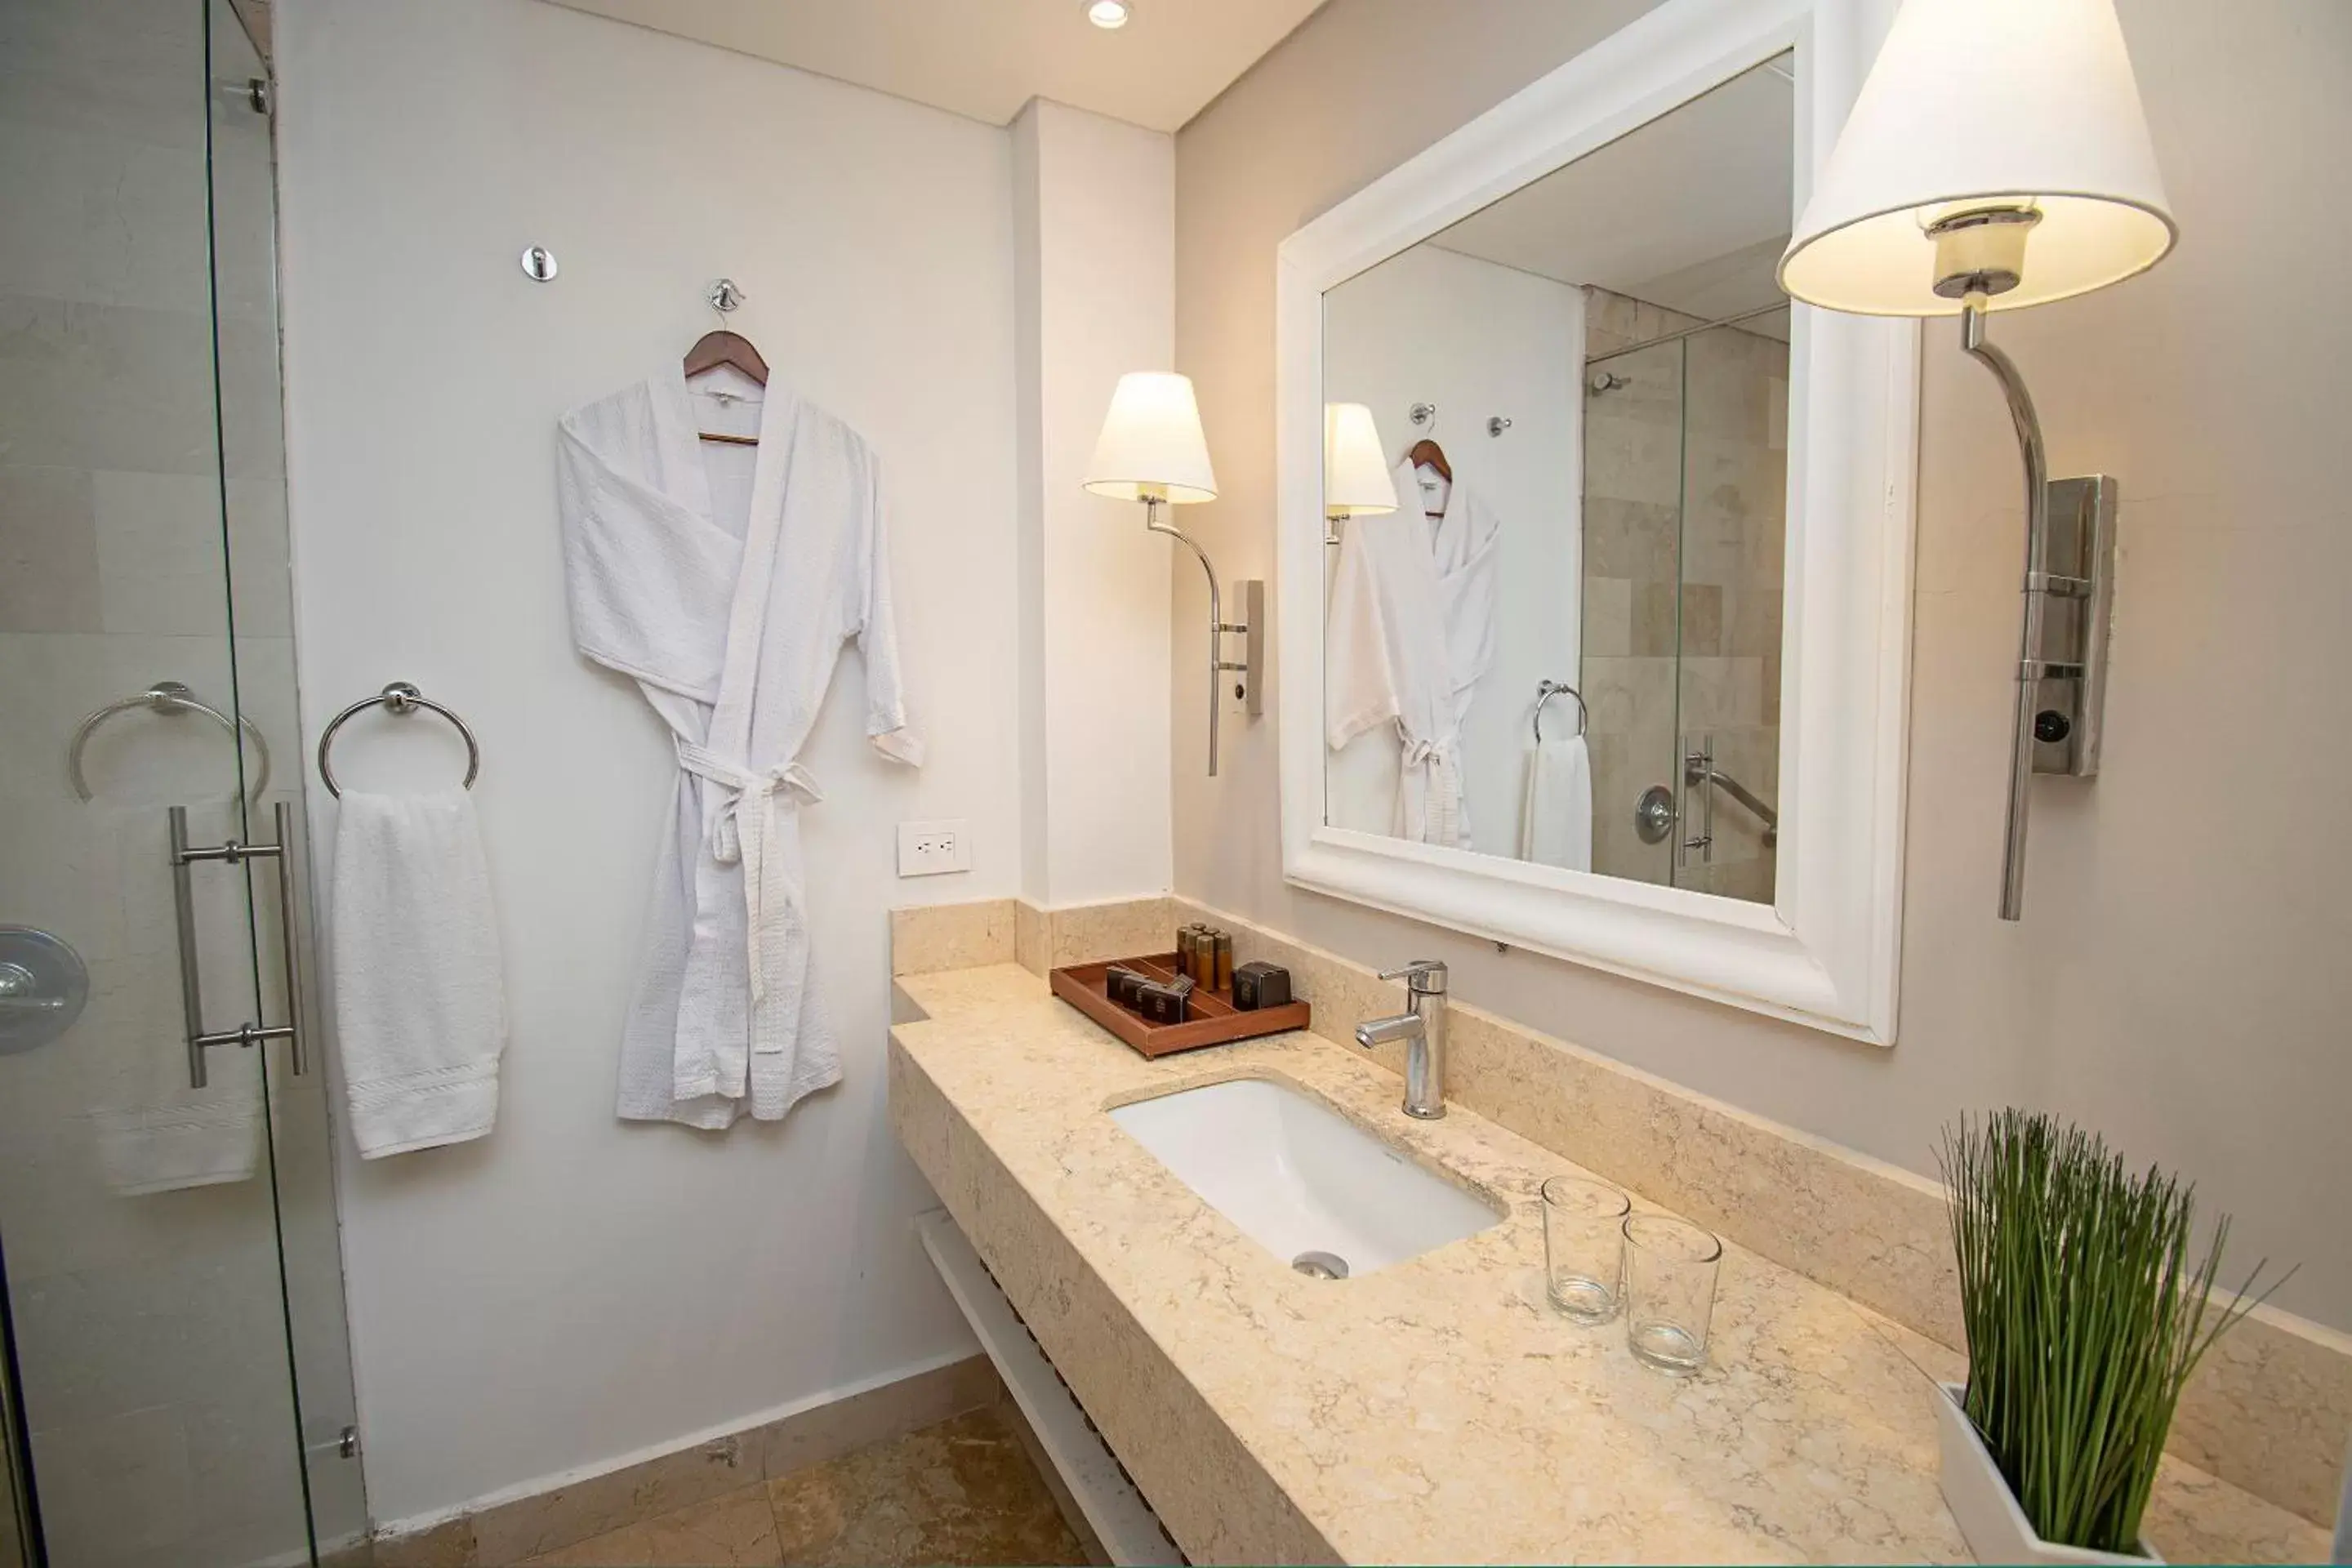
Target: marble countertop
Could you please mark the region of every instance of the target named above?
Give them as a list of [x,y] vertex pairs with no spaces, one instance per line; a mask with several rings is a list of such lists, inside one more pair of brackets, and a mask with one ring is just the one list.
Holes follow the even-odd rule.
[[[1635,1362],[1619,1323],[1584,1329],[1552,1312],[1543,1296],[1539,1182],[1577,1166],[1458,1106],[1434,1123],[1404,1117],[1394,1075],[1330,1042],[1298,1033],[1148,1061],[1057,1000],[1026,970],[1004,965],[901,978],[898,984],[928,1017],[893,1029],[893,1115],[903,1139],[1001,1279],[1022,1274],[1010,1250],[1039,1243],[992,1220],[991,1184],[1010,1181],[1116,1302],[1139,1354],[1185,1379],[1252,1464],[1214,1479],[1223,1497],[1171,1499],[1190,1483],[1182,1466],[1131,1458],[1148,1436],[1096,1409],[1108,1437],[1193,1556],[1275,1561],[1300,1555],[1297,1539],[1253,1538],[1251,1485],[1279,1489],[1270,1504],[1346,1562],[1967,1561],[1969,1553],[1937,1491],[1934,1380],[1949,1353],[1792,1270],[1727,1244],[1706,1372],[1675,1380]],[[1495,1227],[1370,1275],[1337,1282],[1300,1277],[1204,1204],[1103,1113],[1114,1105],[1237,1076],[1289,1082],[1507,1212]],[[1061,1334],[1006,1285],[1082,1398],[1110,1372],[1083,1363],[1123,1354],[1110,1331]],[[943,1118],[900,1114],[917,1086],[945,1105]]]

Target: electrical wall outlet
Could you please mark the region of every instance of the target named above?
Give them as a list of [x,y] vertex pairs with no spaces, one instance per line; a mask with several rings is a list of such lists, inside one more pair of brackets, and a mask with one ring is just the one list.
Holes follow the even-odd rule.
[[920,822],[901,822],[898,826],[898,876],[907,878],[968,871],[972,868],[966,819],[950,819]]

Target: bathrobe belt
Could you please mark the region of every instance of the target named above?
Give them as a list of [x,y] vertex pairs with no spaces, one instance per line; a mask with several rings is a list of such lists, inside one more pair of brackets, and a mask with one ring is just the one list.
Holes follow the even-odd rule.
[[[1433,740],[1407,735],[1402,737],[1400,814],[1404,820],[1398,825],[1410,841],[1438,842],[1454,847],[1458,836],[1461,805],[1458,765],[1454,739]],[[1429,831],[1433,820],[1441,826],[1443,837],[1433,838]]]
[[[730,792],[711,822],[709,847],[718,865],[741,864],[747,919],[747,956],[751,1000],[755,1006],[764,998],[767,871],[779,800],[794,805],[786,790],[814,805],[824,798],[812,775],[796,762],[761,772],[722,757],[702,746],[680,741],[676,743],[679,765],[688,773],[712,782]],[[785,880],[774,890],[781,895],[777,914],[791,921],[799,919],[800,890]]]

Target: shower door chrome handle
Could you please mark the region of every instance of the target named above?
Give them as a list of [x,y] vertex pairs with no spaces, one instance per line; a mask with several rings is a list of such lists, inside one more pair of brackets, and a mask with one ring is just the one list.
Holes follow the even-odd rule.
[[1698,803],[1699,828],[1697,834],[1681,840],[1678,863],[1687,866],[1689,851],[1698,850],[1702,864],[1711,865],[1716,779],[1711,734],[1685,742],[1683,774],[1685,792],[1684,821],[1688,819],[1689,791],[1695,787],[1702,791]]
[[273,821],[277,843],[275,858],[279,900],[280,951],[283,972],[288,1063],[292,1075],[300,1076],[307,1071],[306,1043],[301,1031],[303,1006],[297,938],[296,876],[292,861],[291,804],[282,799],[273,803]]
[[[296,1022],[299,1016],[299,976],[295,946],[292,875],[287,852],[290,842],[290,807],[282,800],[272,806],[278,843],[267,845],[244,845],[232,838],[218,846],[193,847],[188,843],[186,807],[169,807],[170,855],[190,1087],[201,1089],[209,1084],[205,1051],[218,1046],[251,1047],[279,1038],[289,1041],[289,1065],[297,1075],[307,1068]],[[235,866],[253,858],[277,858],[281,906],[281,939],[288,992],[289,1024],[273,1027],[247,1022],[232,1030],[209,1032],[204,1030],[192,868],[199,861],[221,861]]]

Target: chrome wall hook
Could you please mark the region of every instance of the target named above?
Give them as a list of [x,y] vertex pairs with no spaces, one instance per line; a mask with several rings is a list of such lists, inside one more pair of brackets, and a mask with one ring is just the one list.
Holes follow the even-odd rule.
[[1411,422],[1414,426],[1425,429],[1433,429],[1438,413],[1438,405],[1429,402],[1416,402],[1410,406],[1409,416]]
[[731,279],[722,277],[714,280],[705,296],[708,302],[714,310],[723,314],[732,312],[751,297]]
[[560,267],[554,255],[544,247],[534,245],[524,248],[519,258],[520,266],[525,276],[535,281],[544,283],[553,280],[560,273]]

